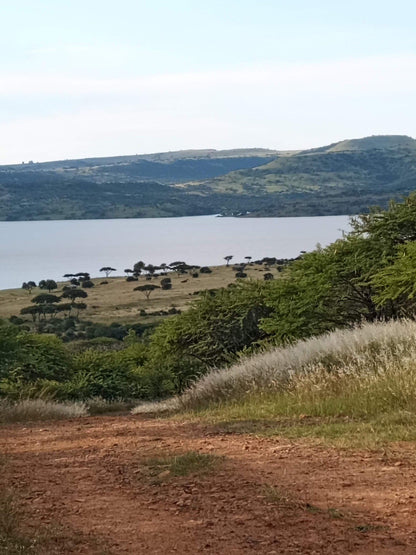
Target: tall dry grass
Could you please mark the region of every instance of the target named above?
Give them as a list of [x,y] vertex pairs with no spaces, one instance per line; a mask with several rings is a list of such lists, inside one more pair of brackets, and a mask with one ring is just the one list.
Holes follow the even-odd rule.
[[[199,380],[181,396],[167,405],[171,409],[178,408],[192,410],[233,403],[241,405],[248,402],[252,408],[260,402],[268,406],[267,415],[278,414],[284,415],[303,414],[322,416],[349,414],[359,416],[378,414],[387,410],[416,411],[416,322],[403,320],[386,323],[365,324],[354,329],[340,330],[317,337],[300,341],[293,345],[274,349],[245,359],[229,368],[213,371]],[[146,406],[137,407],[136,412],[145,412]],[[150,412],[157,412],[157,406],[153,405]],[[159,408],[166,410],[166,404]]]
[[28,399],[14,402],[6,400],[0,400],[0,423],[6,423],[30,421],[53,420],[86,416],[88,412],[86,404],[82,402],[72,402],[62,403],[38,399]]

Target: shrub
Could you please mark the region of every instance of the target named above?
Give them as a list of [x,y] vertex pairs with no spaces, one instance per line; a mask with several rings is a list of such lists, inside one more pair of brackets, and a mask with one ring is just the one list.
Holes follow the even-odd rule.
[[71,357],[60,339],[54,336],[48,335],[30,334],[13,327],[0,326],[0,378],[23,383],[34,381],[38,379],[64,380],[70,377],[72,373]]
[[191,379],[213,366],[223,365],[235,360],[238,352],[265,337],[259,326],[260,319],[269,313],[265,305],[267,284],[257,281],[238,285],[234,288],[202,293],[192,304],[188,310],[180,315],[166,320],[159,325],[151,339],[149,357],[156,364],[166,364],[168,360],[173,372],[178,376],[178,386],[181,387]]

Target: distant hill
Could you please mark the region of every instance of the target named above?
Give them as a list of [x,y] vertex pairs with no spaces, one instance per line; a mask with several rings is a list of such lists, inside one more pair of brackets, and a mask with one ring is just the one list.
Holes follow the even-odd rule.
[[65,219],[178,216],[209,214],[264,216],[290,216],[362,213],[373,205],[385,206],[390,198],[399,198],[416,189],[416,141],[409,136],[376,136],[343,141],[314,149],[299,151],[280,151],[264,149],[204,150],[192,150],[154,154],[68,160],[0,166],[0,220]]
[[266,209],[253,207],[251,215],[289,215],[308,214],[313,215],[366,212],[371,205],[385,205],[390,198],[398,198],[416,189],[416,140],[405,136],[376,136],[360,139],[344,141],[327,146],[277,157],[272,161],[254,168],[232,172],[214,179],[182,184],[187,190],[207,195],[212,194],[224,194],[268,196],[269,204]]

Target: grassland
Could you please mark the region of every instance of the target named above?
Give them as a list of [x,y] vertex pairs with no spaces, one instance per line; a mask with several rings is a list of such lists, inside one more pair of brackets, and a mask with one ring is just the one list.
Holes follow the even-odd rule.
[[[159,285],[161,278],[156,277],[149,281],[142,277],[136,282],[128,282],[122,277],[97,278],[92,280],[95,284],[94,288],[88,289],[87,308],[81,315],[82,319],[107,324],[111,322],[128,323],[139,322],[148,323],[159,320],[161,316],[153,315],[144,316],[139,313],[144,310],[148,313],[167,311],[172,308],[184,310],[199,291],[226,287],[236,280],[232,265],[211,267],[212,273],[208,274],[200,273],[197,279],[188,274],[182,275],[174,272],[168,275],[172,278],[172,290],[154,289],[148,301],[141,292],[133,290],[136,286],[148,283]],[[0,290],[0,318],[8,318],[13,315],[19,315],[21,309],[31,304],[31,298],[41,292],[37,289],[32,290],[31,295],[21,289]],[[247,279],[262,279],[265,272],[264,266],[252,264],[246,267]],[[62,288],[69,283],[60,281],[58,290],[51,292],[58,295],[62,293]],[[266,271],[277,275],[276,269],[272,268]],[[106,280],[107,284],[99,285]]]
[[[178,418],[208,422],[229,433],[249,433],[321,440],[335,445],[373,448],[397,441],[416,441],[416,323],[409,321],[370,324],[351,330],[341,330],[247,358],[229,368],[212,372],[202,378],[180,397],[167,402],[147,406],[150,412],[176,413]],[[133,413],[144,413],[147,405],[140,405]]]

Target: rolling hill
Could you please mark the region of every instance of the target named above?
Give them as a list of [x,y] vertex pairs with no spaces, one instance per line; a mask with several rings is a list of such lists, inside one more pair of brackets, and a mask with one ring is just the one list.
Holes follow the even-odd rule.
[[209,214],[264,216],[295,216],[341,214],[353,214],[367,211],[371,205],[385,206],[390,198],[399,198],[416,189],[416,141],[409,136],[377,136],[348,140],[305,151],[280,151],[264,149],[238,149],[226,151],[206,150],[192,150],[144,155],[122,156],[0,166],[0,220],[66,219],[179,216]]

